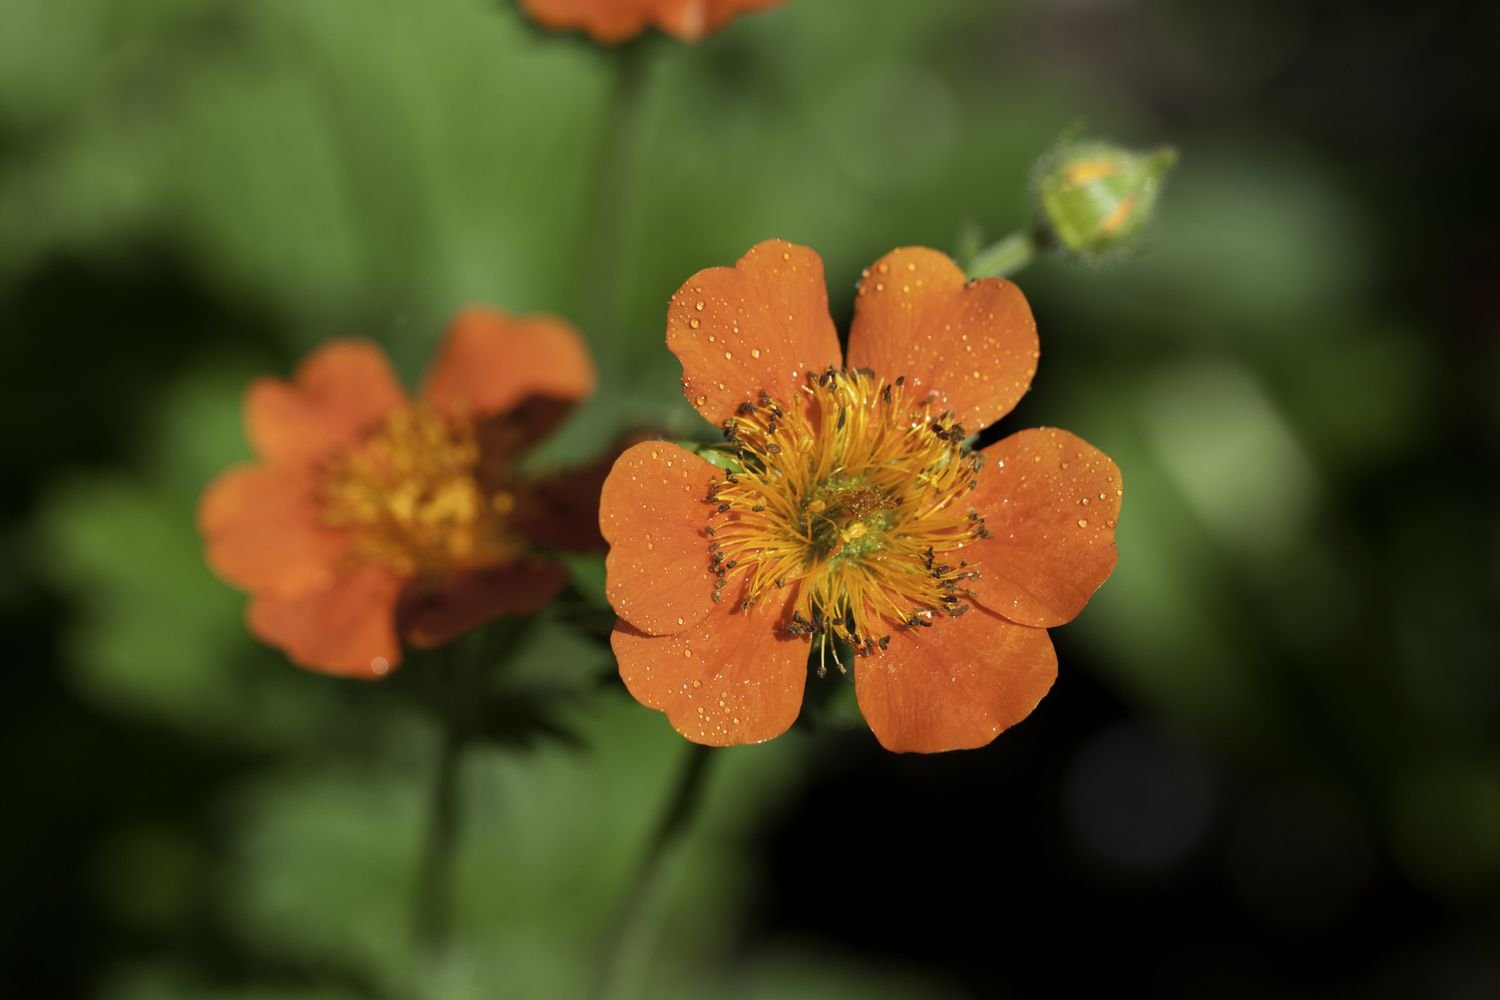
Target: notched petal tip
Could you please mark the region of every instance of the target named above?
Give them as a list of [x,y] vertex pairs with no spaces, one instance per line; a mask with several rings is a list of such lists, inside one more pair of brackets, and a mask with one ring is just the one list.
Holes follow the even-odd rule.
[[1118,467],[1106,454],[1069,432],[1054,428],[1038,428],[1011,435],[985,449],[986,466],[971,501],[984,518],[990,536],[974,544],[972,558],[983,574],[974,587],[979,603],[1019,624],[1049,628],[1073,620],[1108,577],[1118,561],[1114,535],[1123,497],[1123,481]]
[[781,240],[767,240],[751,248],[734,266],[700,270],[673,295],[668,308],[667,344],[683,366],[682,386],[687,400],[716,427],[762,390],[789,398],[807,372],[843,366],[837,333],[830,318],[822,259],[811,249]]
[[518,317],[488,306],[470,305],[459,312],[448,327],[439,356],[423,385],[423,397],[432,405],[444,411],[460,410],[482,417],[505,413],[529,400],[539,398],[571,404],[589,397],[597,386],[597,371],[583,338],[569,323],[557,317],[545,315]]
[[252,448],[264,461],[282,464],[304,464],[322,457],[332,449],[351,445],[394,410],[406,404],[407,399],[383,351],[371,341],[351,338],[329,341],[307,356],[299,365],[291,381],[268,377],[256,378],[247,389],[244,401],[244,421]]
[[622,453],[606,479],[600,496],[599,529],[611,548],[606,560],[606,593],[616,613],[638,629],[654,635],[670,634],[698,624],[713,606],[708,541],[704,527],[713,508],[707,499],[710,486],[720,472],[701,458],[670,442],[654,441],[633,445]]
[[996,277],[970,281],[948,256],[926,247],[905,247],[890,252],[864,271],[857,294],[849,342],[849,366],[870,368],[889,380],[901,375],[937,394],[939,407],[952,410],[959,422],[975,430],[993,423],[1010,411],[1030,387],[1040,353],[1034,317],[1023,294],[1014,283]]
[[893,635],[888,651],[859,659],[855,669],[856,694],[861,711],[881,745],[890,751],[930,753],[982,747],[1030,714],[1052,686],[1057,674],[1057,659],[1046,630],[1017,625],[977,607],[968,614],[938,622],[933,628],[901,630]]
[[742,612],[729,603],[717,607],[696,626],[671,636],[650,636],[620,620],[611,638],[622,678],[631,694],[643,705],[664,712],[675,729],[688,740],[713,747],[765,742],[789,730],[800,710],[806,679],[806,644],[780,635],[774,625],[784,613],[785,600],[765,602]]
[[228,469],[213,480],[201,494],[196,514],[197,527],[203,538],[206,562],[217,576],[241,588],[268,595],[288,597],[325,587],[333,578],[348,544],[345,535],[322,526],[310,481],[301,467],[242,464]]

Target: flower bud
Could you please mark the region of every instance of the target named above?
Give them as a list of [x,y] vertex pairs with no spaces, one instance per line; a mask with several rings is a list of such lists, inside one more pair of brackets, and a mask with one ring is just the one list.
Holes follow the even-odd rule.
[[1143,229],[1151,218],[1165,176],[1178,157],[1171,146],[1147,152],[1137,152],[1100,142],[1080,142],[1064,145],[1040,161],[1034,176],[1033,187],[1042,226],[1063,251],[1083,257],[1097,257],[1127,246]]

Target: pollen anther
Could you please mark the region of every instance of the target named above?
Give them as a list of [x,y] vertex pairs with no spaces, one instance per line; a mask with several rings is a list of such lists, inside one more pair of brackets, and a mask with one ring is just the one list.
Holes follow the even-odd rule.
[[736,444],[741,469],[712,488],[713,517],[725,516],[715,529],[711,567],[718,590],[730,574],[744,583],[743,611],[770,588],[797,587],[785,634],[834,644],[833,659],[842,671],[836,644],[843,643],[865,657],[887,649],[890,627],[931,628],[939,619],[966,613],[968,593],[959,583],[976,575],[958,557],[937,559],[960,551],[985,534],[982,518],[966,504],[979,467],[962,443],[962,426],[947,423],[953,413],[931,413],[936,394],[908,399],[904,376],[885,382],[869,369],[829,370],[809,373],[792,399],[777,399],[762,389],[755,402],[743,402],[725,424],[725,436]]

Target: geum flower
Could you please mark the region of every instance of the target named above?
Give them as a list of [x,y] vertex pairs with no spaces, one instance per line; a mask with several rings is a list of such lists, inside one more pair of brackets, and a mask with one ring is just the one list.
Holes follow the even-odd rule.
[[544,26],[558,30],[585,29],[598,44],[614,44],[632,39],[654,26],[684,41],[696,41],[722,28],[737,15],[777,6],[785,0],[523,0],[523,5],[532,18]]
[[300,365],[292,382],[267,377],[253,382],[245,397],[245,424],[258,462],[229,469],[206,488],[197,514],[209,564],[219,576],[251,592],[246,621],[251,632],[302,666],[333,674],[377,679],[400,663],[403,646],[435,647],[498,616],[534,614],[566,586],[567,570],[544,554],[549,549],[600,550],[596,502],[608,462],[539,478],[521,473],[517,460],[594,390],[597,375],[583,340],[567,323],[548,317],[513,318],[488,308],[470,307],[454,319],[419,399],[407,397],[380,348],[361,340],[339,340],[319,348]]
[[619,617],[612,640],[623,680],[640,703],[664,711],[680,734],[703,744],[723,745],[762,741],[786,731],[800,711],[811,643],[818,647],[818,671],[847,668],[838,647],[852,649],[856,700],[877,738],[890,750],[928,752],[980,746],[1031,712],[1056,679],[1056,657],[1046,629],[1073,620],[1115,565],[1114,528],[1122,494],[1119,472],[1109,457],[1066,431],[1023,430],[976,453],[964,444],[972,433],[1004,416],[1028,389],[1039,352],[1034,320],[1018,287],[999,278],[970,282],[947,256],[924,248],[899,248],[863,272],[845,359],[828,312],[822,261],[812,250],[775,240],[755,246],[734,267],[701,270],[670,300],[667,341],[683,366],[683,389],[690,403],[725,435],[734,457],[727,470],[666,441],[638,444],[623,452],[604,485],[600,510],[607,555],[607,594]]

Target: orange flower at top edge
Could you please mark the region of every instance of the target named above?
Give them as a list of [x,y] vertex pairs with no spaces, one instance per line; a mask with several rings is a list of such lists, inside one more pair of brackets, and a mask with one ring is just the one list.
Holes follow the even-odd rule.
[[738,14],[765,9],[779,5],[785,0],[522,0],[524,8],[539,23],[556,30],[586,30],[597,43],[612,44],[627,41],[654,26],[685,41],[696,41],[722,28]]
[[300,665],[333,674],[376,679],[400,663],[403,645],[434,647],[497,616],[533,614],[553,599],[566,583],[566,570],[539,553],[545,547],[590,549],[602,546],[592,505],[560,505],[553,498],[598,489],[604,470],[590,467],[539,480],[519,475],[514,461],[594,390],[596,373],[583,341],[567,324],[552,318],[516,318],[478,306],[458,314],[418,399],[408,399],[379,348],[361,340],[334,341],[303,361],[293,380],[259,379],[247,389],[244,421],[258,461],[227,470],[204,491],[197,515],[209,563],[218,575],[250,592],[249,630]]
[[[820,668],[852,666],[858,704],[879,741],[890,750],[930,752],[981,746],[1030,713],[1055,680],[1056,660],[1046,629],[1074,619],[1115,565],[1114,529],[1122,494],[1119,472],[1110,458],[1064,430],[1023,430],[977,453],[964,447],[965,437],[1004,416],[1029,388],[1039,352],[1033,317],[1018,287],[1000,278],[969,282],[948,257],[923,247],[894,250],[864,272],[845,358],[829,316],[822,261],[809,249],[772,240],[752,248],[734,267],[701,270],[675,294],[669,308],[667,344],[682,363],[684,394],[737,451],[737,468],[728,472],[669,442],[640,443],[622,454],[605,484],[600,507],[602,533],[608,542],[607,593],[619,617],[612,641],[623,679],[639,702],[665,712],[678,732],[699,743],[725,745],[763,741],[785,732],[801,709],[810,642],[818,647]],[[848,666],[837,654],[842,644],[856,653]]]

